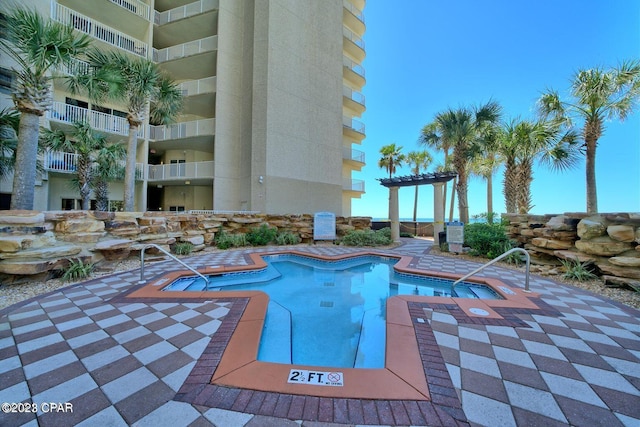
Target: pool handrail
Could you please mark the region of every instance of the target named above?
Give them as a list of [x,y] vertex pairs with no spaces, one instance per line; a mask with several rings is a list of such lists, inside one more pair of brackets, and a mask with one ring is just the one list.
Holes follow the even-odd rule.
[[524,253],[526,258],[525,281],[525,287],[524,292],[531,292],[529,289],[530,262],[530,255],[525,249],[521,248],[513,248],[506,252],[495,258],[459,279],[455,281],[452,285],[452,293],[458,283],[466,279],[482,270],[487,267],[515,252],[520,252]]
[[209,279],[199,272],[179,259],[163,248],[158,245],[154,244],[147,244],[143,246],[141,252],[141,256],[140,279],[137,284],[143,284],[147,282],[144,278],[144,255],[147,248],[153,247],[160,251],[192,272],[204,279],[205,283],[205,290],[208,290],[209,284]]

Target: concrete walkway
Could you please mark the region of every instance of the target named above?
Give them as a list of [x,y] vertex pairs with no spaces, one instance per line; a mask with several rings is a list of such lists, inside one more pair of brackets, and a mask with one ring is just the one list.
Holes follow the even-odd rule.
[[[429,407],[404,403],[381,406],[372,401],[349,399],[330,408],[317,399],[295,400],[270,396],[249,390],[217,401],[214,395],[208,402],[189,402],[180,391],[194,376],[194,368],[233,309],[233,302],[208,301],[190,302],[128,302],[118,297],[138,284],[138,270],[99,278],[50,293],[0,311],[0,402],[16,403],[2,408],[0,426],[123,425],[156,426],[329,426],[328,419],[349,425],[372,424],[376,425],[591,426],[640,426],[640,312],[599,296],[532,275],[531,290],[540,293],[544,311],[512,313],[515,327],[470,322],[448,307],[420,307],[434,341],[430,355],[445,364],[440,379],[428,376],[430,389],[444,400]],[[390,252],[413,256],[417,268],[459,273],[470,272],[479,265],[454,258],[429,255],[430,242],[410,239]],[[246,249],[193,256],[189,262],[195,266],[247,264]],[[522,287],[523,273],[492,266],[479,275],[499,278],[513,287]],[[299,250],[330,255],[354,252],[358,249],[327,245],[295,247]],[[174,269],[177,265],[162,262],[145,267],[149,277]]]

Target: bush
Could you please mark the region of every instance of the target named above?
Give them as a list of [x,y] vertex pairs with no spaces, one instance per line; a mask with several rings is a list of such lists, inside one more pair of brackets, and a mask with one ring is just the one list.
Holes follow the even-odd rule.
[[567,279],[573,279],[581,282],[583,281],[595,279],[597,276],[593,272],[593,267],[590,262],[586,262],[582,263],[577,260],[561,260],[563,266],[565,270],[563,277]]
[[215,244],[217,248],[222,249],[227,249],[233,247],[238,247],[247,246],[248,244],[245,234],[241,233],[235,234],[228,234],[221,230],[215,235]]
[[249,231],[246,235],[246,239],[249,244],[253,246],[263,246],[268,244],[275,240],[277,232],[277,229],[273,228],[269,228],[266,224],[262,224],[260,227],[254,228]]
[[277,234],[275,239],[275,243],[278,245],[295,245],[301,242],[301,240],[300,236],[291,232],[283,232]]
[[94,268],[94,264],[90,263],[84,264],[82,260],[78,259],[74,260],[70,259],[69,264],[63,271],[62,278],[63,281],[74,281],[82,279],[89,277],[92,272]]
[[341,240],[341,244],[348,246],[374,246],[387,245],[392,243],[391,236],[391,231],[388,227],[377,231],[369,230],[354,230],[348,231],[346,235]]
[[192,243],[188,242],[176,242],[173,246],[172,251],[177,255],[190,255],[193,250],[194,245]]
[[484,257],[491,259],[495,258],[512,248],[513,244],[505,234],[505,227],[499,223],[474,223],[465,225],[464,230],[464,244],[470,248],[470,255]]

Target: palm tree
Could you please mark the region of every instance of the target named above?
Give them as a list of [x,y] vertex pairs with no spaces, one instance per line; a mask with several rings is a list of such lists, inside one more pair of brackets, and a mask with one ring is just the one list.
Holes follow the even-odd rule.
[[19,115],[17,111],[12,109],[2,109],[0,112],[0,179],[7,177],[13,170],[15,159],[15,150],[17,143],[17,133],[19,125]]
[[437,122],[443,139],[449,141],[453,150],[453,165],[458,177],[456,188],[458,195],[458,204],[460,219],[463,223],[468,223],[469,216],[467,196],[468,166],[469,161],[478,154],[480,147],[478,141],[487,126],[494,124],[500,119],[501,108],[497,102],[490,101],[485,104],[471,109],[467,108],[449,109],[442,113],[437,114],[435,122]]
[[52,101],[51,83],[54,76],[52,72],[59,67],[67,64],[76,56],[82,53],[88,45],[90,38],[86,35],[76,35],[72,26],[44,19],[37,11],[24,8],[16,8],[5,13],[6,23],[5,29],[7,39],[0,39],[0,48],[17,63],[16,76],[16,86],[12,94],[13,101],[20,114],[20,119],[11,205],[11,209],[33,209],[35,181],[37,169],[35,160],[37,156],[40,119],[50,107]]
[[580,70],[575,74],[571,87],[571,95],[563,101],[557,91],[550,90],[543,94],[538,102],[539,112],[543,118],[552,118],[564,121],[570,125],[576,119],[583,120],[582,135],[584,142],[586,161],[586,183],[587,213],[598,213],[595,165],[597,143],[604,130],[605,120],[610,119],[624,120],[635,108],[635,103],[640,95],[640,61],[636,60],[622,63],[619,67],[606,70],[599,68]]
[[106,137],[102,134],[95,132],[87,122],[75,122],[73,125],[73,130],[70,135],[72,139],[67,138],[66,134],[62,131],[43,130],[42,137],[43,142],[46,147],[53,151],[72,152],[76,152],[76,181],[82,202],[82,210],[90,210],[90,203],[91,183],[93,179],[93,155],[96,151],[101,149],[106,146]]
[[381,147],[380,152],[382,155],[378,162],[378,167],[386,169],[389,174],[389,179],[396,172],[396,168],[400,166],[404,163],[405,159],[405,155],[401,153],[403,146],[397,147],[394,143]]
[[530,123],[521,121],[517,119],[513,119],[507,123],[503,124],[498,150],[505,168],[503,182],[503,193],[505,200],[506,213],[516,213],[518,210],[517,202],[518,198],[518,183],[517,164],[518,147],[526,142],[530,133]]
[[[411,151],[406,157],[406,162],[410,165],[411,169],[411,173],[415,175],[419,175],[421,169],[425,169],[432,163],[432,158],[430,154],[426,151]],[[417,219],[417,212],[418,200],[419,186],[416,184],[415,189],[414,205],[413,214],[413,221],[415,222]]]
[[103,52],[98,50],[91,50],[87,55],[92,73],[70,83],[69,88],[73,92],[86,90],[92,99],[110,98],[126,101],[128,110],[127,119],[129,127],[124,184],[124,210],[134,211],[134,197],[136,172],[137,140],[138,129],[145,121],[148,115],[150,123],[156,125],[167,124],[177,117],[182,108],[182,95],[175,82],[151,61],[145,58],[131,57],[124,53],[116,51]]
[[124,170],[122,162],[126,155],[126,151],[123,145],[119,144],[113,144],[108,146],[104,146],[94,153],[94,172],[92,184],[96,200],[96,211],[108,211],[109,194],[108,181],[116,179],[122,179],[124,176]]
[[487,184],[487,221],[492,224],[494,219],[493,200],[493,176],[501,164],[498,148],[498,144],[500,132],[498,126],[487,126],[485,130],[482,134],[479,140],[482,155],[472,159],[470,165],[470,172],[486,180]]
[[[441,123],[438,122],[438,115],[435,121],[426,125],[422,128],[418,142],[427,146],[444,151],[444,164],[440,171],[442,172],[447,170],[450,164],[449,151],[451,147],[451,141],[444,139],[440,131],[440,127]],[[447,182],[445,182],[443,186],[443,212],[446,211],[447,189]],[[452,191],[451,204],[451,212],[453,209],[455,195]],[[456,178],[454,178],[453,187],[455,187]]]

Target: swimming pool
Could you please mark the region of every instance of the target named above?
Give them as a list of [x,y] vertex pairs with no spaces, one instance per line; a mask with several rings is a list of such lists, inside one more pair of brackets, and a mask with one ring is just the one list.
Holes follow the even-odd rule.
[[[259,290],[268,294],[270,299],[259,348],[258,361],[318,366],[370,368],[381,368],[385,366],[386,319],[386,300],[394,295],[410,295],[492,299],[501,299],[500,295],[488,286],[464,282],[457,285],[455,291],[451,291],[452,280],[396,272],[393,267],[398,259],[368,255],[333,261],[321,260],[293,254],[263,256],[267,267],[257,271],[239,272],[211,276],[207,289],[231,291]],[[162,289],[166,291],[202,291],[207,286],[202,279],[195,277],[181,277]]]

